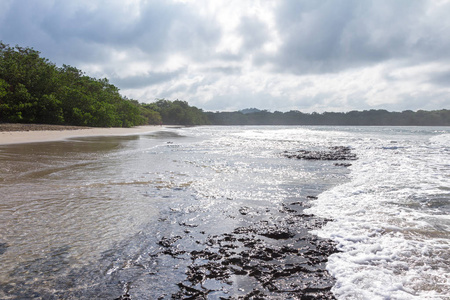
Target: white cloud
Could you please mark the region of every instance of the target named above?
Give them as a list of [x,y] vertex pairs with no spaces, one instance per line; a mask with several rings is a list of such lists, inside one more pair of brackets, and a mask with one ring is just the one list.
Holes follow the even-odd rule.
[[256,107],[269,110],[344,111],[359,109],[385,108],[393,110],[449,108],[450,52],[450,1],[414,0],[340,0],[336,1],[294,0],[265,1],[261,0],[185,0],[163,1],[150,0],[106,1],[21,0],[17,1],[4,1],[3,10],[0,14],[0,36],[6,44],[32,46],[55,63],[73,65],[96,77],[108,77],[127,96],[147,103],[157,98],[181,99],[208,110],[228,110]]

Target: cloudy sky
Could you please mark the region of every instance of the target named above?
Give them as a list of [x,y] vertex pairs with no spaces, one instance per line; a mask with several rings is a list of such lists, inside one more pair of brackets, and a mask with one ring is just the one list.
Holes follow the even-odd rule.
[[97,78],[107,77],[125,96],[144,102],[152,102],[157,98],[180,99],[205,110],[236,110],[252,107],[274,111],[300,110],[305,112],[342,111],[373,109],[386,109],[392,111],[450,108],[450,0],[189,0],[0,0],[0,40],[7,44],[33,47],[59,66],[66,64],[74,66]]

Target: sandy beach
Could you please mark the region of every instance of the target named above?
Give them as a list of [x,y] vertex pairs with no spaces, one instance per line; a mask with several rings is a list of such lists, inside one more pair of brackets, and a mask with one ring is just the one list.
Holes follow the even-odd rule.
[[164,127],[152,125],[146,126],[140,126],[129,128],[100,128],[67,126],[37,125],[28,124],[15,126],[10,124],[1,124],[0,127],[4,126],[0,131],[0,145],[41,142],[56,141],[77,137],[100,136],[109,136],[132,135],[155,131],[163,129]]

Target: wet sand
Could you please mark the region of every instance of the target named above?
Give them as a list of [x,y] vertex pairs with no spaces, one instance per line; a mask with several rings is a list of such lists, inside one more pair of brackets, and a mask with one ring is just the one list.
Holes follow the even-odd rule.
[[165,127],[152,125],[144,126],[138,126],[130,128],[97,128],[89,127],[67,126],[50,125],[28,124],[0,124],[0,145],[41,142],[56,141],[77,137],[102,136],[116,136],[133,135],[160,130]]

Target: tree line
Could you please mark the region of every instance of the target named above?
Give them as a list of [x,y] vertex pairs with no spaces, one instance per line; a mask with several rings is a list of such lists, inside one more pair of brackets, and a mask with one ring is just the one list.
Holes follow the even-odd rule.
[[58,67],[47,59],[40,56],[40,53],[32,48],[12,47],[0,41],[0,122],[34,123],[102,127],[127,127],[148,124],[201,125],[363,125],[423,125],[450,126],[450,111],[445,109],[433,111],[417,111],[389,112],[385,110],[352,111],[345,113],[329,112],[308,114],[299,111],[279,112],[271,112],[254,108],[231,112],[206,112],[194,106],[190,106],[187,101],[159,99],[150,104],[140,103],[136,100],[126,98],[119,93],[119,89],[105,78],[101,79],[90,77],[76,67],[65,65]]
[[344,113],[340,112],[308,113],[304,113],[295,110],[287,112],[282,112],[276,111],[272,113],[266,110],[250,109],[233,112],[223,112],[207,113],[211,123],[217,125],[323,125],[356,126],[381,126],[385,125],[394,126],[450,126],[450,110],[444,109],[440,110],[428,111],[420,110],[416,112],[409,110],[401,112],[390,112],[386,110],[375,110],[353,111]]
[[159,124],[163,122],[167,124],[192,125],[208,124],[209,122],[202,110],[195,107],[189,106],[187,102],[178,100],[172,101],[161,99],[151,104],[143,104],[135,100],[126,98],[119,93],[119,89],[106,79],[98,79],[90,77],[76,67],[65,65],[58,67],[47,59],[40,56],[40,53],[32,48],[12,47],[0,41],[0,122],[21,123],[32,123],[105,127],[128,127],[147,124]]

